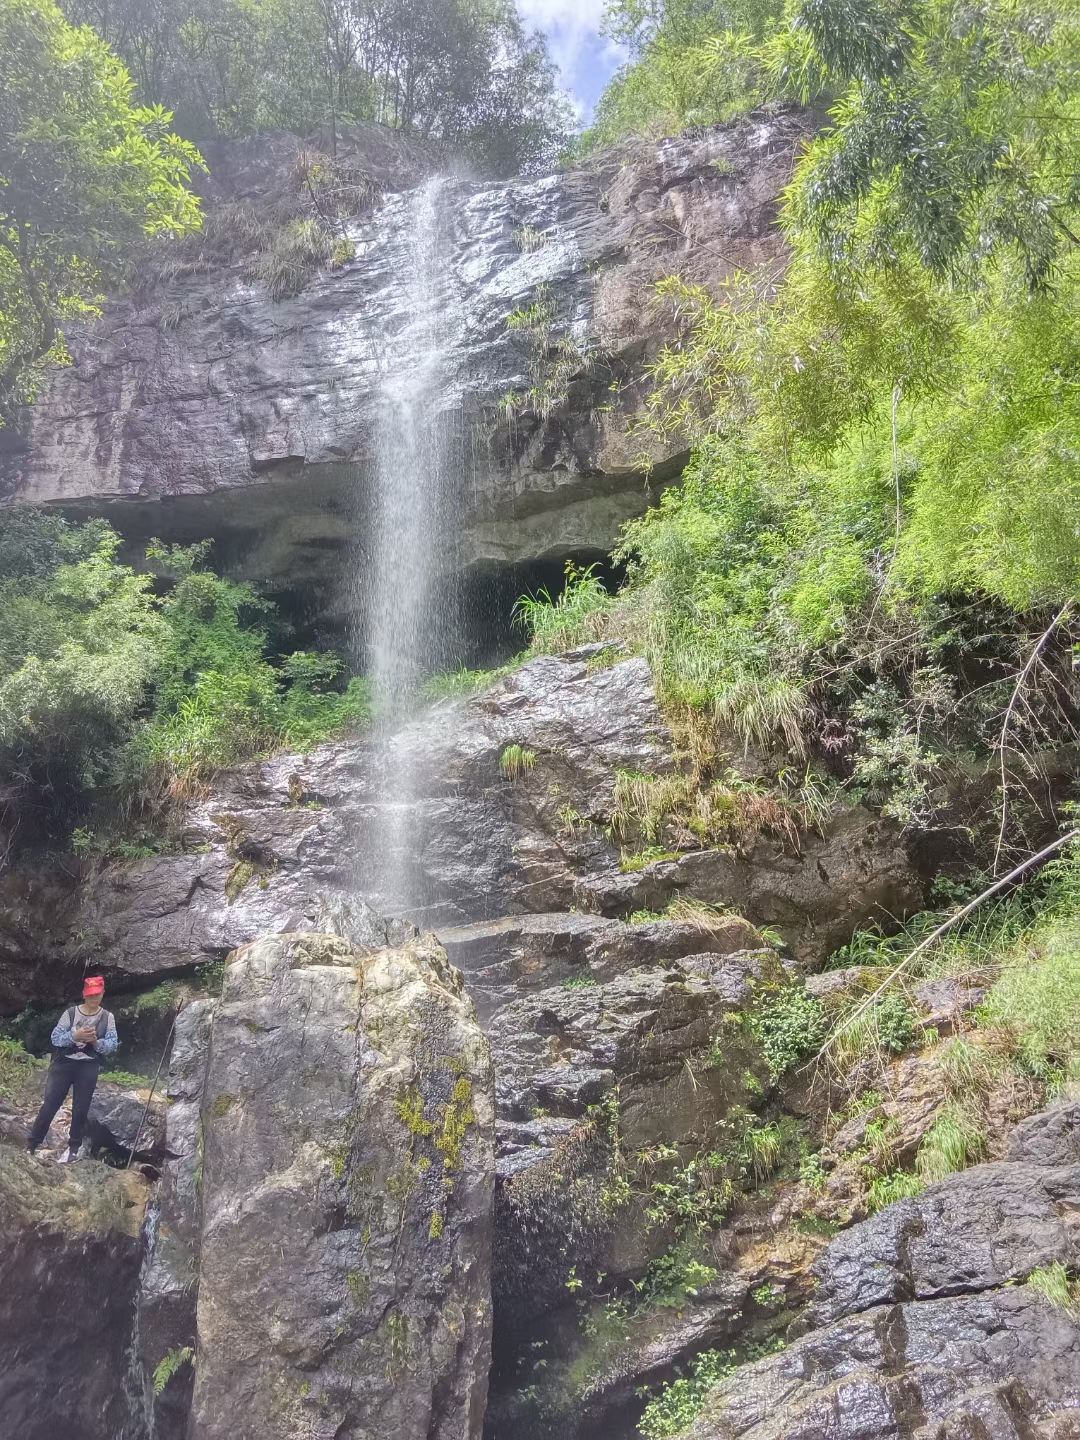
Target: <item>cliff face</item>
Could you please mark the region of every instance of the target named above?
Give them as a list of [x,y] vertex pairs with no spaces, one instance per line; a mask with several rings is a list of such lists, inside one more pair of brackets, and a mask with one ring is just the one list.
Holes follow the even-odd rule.
[[[440,157],[373,128],[355,135],[338,161],[354,165],[383,197],[341,227],[354,258],[317,272],[298,296],[274,300],[252,273],[242,242],[220,243],[220,234],[273,208],[293,181],[298,142],[276,139],[217,144],[209,157],[207,243],[173,262],[173,278],[143,274],[128,298],[110,302],[100,323],[69,333],[74,365],[53,375],[45,392],[20,422],[0,431],[0,497],[13,503],[62,504],[80,512],[105,510],[130,539],[214,537],[234,572],[281,587],[323,585],[368,507],[380,386],[388,373],[407,373],[417,344],[408,284],[417,184],[440,168]],[[710,283],[737,266],[778,256],[777,201],[811,122],[780,110],[686,138],[633,147],[579,170],[491,185],[455,176],[428,183],[437,212],[443,337],[430,423],[441,417],[455,429],[463,463],[451,501],[455,519],[441,563],[452,569],[608,548],[623,520],[645,508],[641,442],[627,437],[627,421],[641,401],[643,370],[671,331],[651,295],[651,282],[669,272]],[[531,387],[530,367],[562,345],[559,389],[504,421],[498,402]],[[542,336],[507,329],[508,315],[541,299],[550,321]],[[682,455],[654,448],[657,480],[679,472]]]

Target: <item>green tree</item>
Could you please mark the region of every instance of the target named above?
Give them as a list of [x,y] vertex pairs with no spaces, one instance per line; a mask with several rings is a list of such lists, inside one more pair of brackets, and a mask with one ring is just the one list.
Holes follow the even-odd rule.
[[32,398],[46,364],[65,359],[62,322],[95,315],[102,285],[118,278],[132,245],[145,237],[182,234],[199,226],[199,203],[188,187],[191,170],[202,163],[195,148],[169,131],[170,115],[159,107],[139,107],[132,102],[133,82],[122,64],[89,28],[73,29],[52,0],[0,0],[0,345],[0,405]]
[[64,0],[68,15],[93,25],[126,60],[146,102],[166,105],[175,112],[178,129],[194,138],[288,130],[305,135],[323,126],[332,132],[360,121],[376,121],[461,148],[487,168],[505,173],[547,165],[566,143],[572,127],[569,106],[559,94],[542,37],[526,33],[512,0]]
[[975,7],[954,0],[797,0],[761,54],[774,90],[808,100],[824,93],[835,96],[831,126],[803,164],[790,202],[789,222],[814,240],[829,263],[849,270],[896,266],[912,258],[935,275],[968,283],[1001,253],[1020,254],[1031,290],[1049,285],[1060,251],[1076,242],[1073,212],[1080,201],[1076,138],[1080,107],[1075,78],[1080,57],[1080,12],[1071,0],[1052,9],[1010,0]]

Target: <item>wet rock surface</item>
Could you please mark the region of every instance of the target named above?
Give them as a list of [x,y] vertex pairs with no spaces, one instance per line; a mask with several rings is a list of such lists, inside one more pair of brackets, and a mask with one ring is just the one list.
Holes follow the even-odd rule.
[[[824,837],[806,836],[798,852],[780,840],[760,840],[745,854],[709,849],[624,874],[608,829],[619,771],[665,774],[676,764],[672,739],[658,708],[647,662],[636,657],[603,664],[590,649],[531,661],[474,699],[438,705],[389,738],[373,735],[219,776],[210,794],[185,815],[184,852],[128,863],[106,862],[35,885],[18,866],[0,878],[0,898],[6,903],[0,936],[0,1005],[15,1010],[31,994],[60,999],[89,951],[118,985],[142,984],[217,959],[260,934],[299,929],[332,930],[369,945],[395,943],[405,932],[376,917],[389,914],[446,934],[485,1007],[502,987],[544,978],[545,950],[567,968],[610,946],[603,921],[641,909],[659,910],[682,893],[734,908],[754,923],[774,925],[803,959],[820,959],[859,922],[886,912],[897,916],[919,904],[923,888],[898,827],[860,810],[842,811]],[[510,779],[500,763],[511,745],[533,757],[524,772]],[[555,913],[563,918],[514,933],[515,917]]]
[[815,1263],[818,1289],[798,1329],[807,1330],[782,1353],[744,1368],[712,1390],[700,1417],[686,1433],[695,1440],[876,1440],[880,1437],[990,1437],[994,1440],[1059,1440],[1075,1434],[1080,1400],[1080,1320],[1073,1309],[1049,1300],[1036,1284],[1021,1283],[1050,1265],[1075,1270],[1080,1240],[1080,1169],[1069,1163],[1033,1163],[1029,1151],[1049,1134],[1043,1153],[1067,1160],[1068,1147],[1057,1142],[1068,1131],[1072,1102],[1065,1102],[1017,1126],[1014,1150],[1021,1157],[956,1173],[836,1236]]
[[123,1384],[142,1252],[138,1234],[150,1188],[138,1172],[119,1173],[96,1165],[58,1167],[33,1158],[14,1145],[0,1145],[0,1429],[14,1440],[51,1440],[63,1433],[81,1440],[134,1440]]
[[489,1054],[457,975],[433,939],[371,954],[338,937],[300,934],[264,938],[238,952],[227,969],[223,995],[213,1014],[200,1111],[203,1151],[200,1187],[196,1375],[189,1435],[198,1440],[258,1432],[261,1437],[394,1435],[406,1440],[473,1440],[482,1426],[490,1352],[490,1260],[492,1184],[492,1104]]
[[[440,165],[431,150],[372,127],[346,138],[343,161],[361,166],[387,192],[373,213],[347,223],[356,256],[336,269],[318,273],[297,297],[273,301],[242,259],[201,261],[192,272],[110,305],[99,325],[67,328],[74,365],[52,375],[44,395],[0,441],[0,495],[18,503],[63,503],[107,512],[132,540],[212,535],[235,573],[280,587],[324,588],[339,574],[358,512],[365,511],[380,383],[389,366],[407,363],[409,297],[401,282],[413,224],[407,190]],[[448,177],[437,194],[445,251],[447,355],[435,412],[457,412],[470,436],[456,509],[461,525],[442,561],[451,568],[610,548],[622,521],[646,507],[638,441],[626,437],[626,420],[643,398],[643,370],[668,335],[670,322],[651,298],[651,283],[668,272],[703,282],[780,253],[777,201],[812,120],[781,108],[684,138],[630,146],[576,171],[492,184]],[[552,343],[563,335],[581,351],[582,367],[550,418],[522,415],[511,432],[494,425],[499,398],[529,388],[530,341],[507,331],[506,316],[535,299],[542,285],[556,314]],[[208,209],[241,203],[269,206],[293,170],[298,141],[272,137],[214,145]],[[677,473],[684,458],[676,447],[653,455],[658,481]],[[520,242],[530,232],[544,237],[534,249]],[[620,398],[612,410],[609,386],[620,383]]]
[[821,1325],[879,1304],[990,1289],[1025,1277],[1034,1270],[1057,1261],[1072,1268],[1080,1257],[1080,1165],[1055,1168],[1014,1162],[983,1165],[946,1177],[915,1197],[902,1200],[836,1238],[819,1264],[820,1286],[810,1313],[813,1323]]
[[688,1440],[882,1440],[893,1436],[990,1437],[996,1440],[1059,1440],[1075,1434],[1076,1409],[1080,1401],[1080,1328],[1074,1318],[1025,1286],[1017,1290],[879,1307],[802,1338],[781,1355],[742,1369],[712,1392],[701,1417],[686,1431]]

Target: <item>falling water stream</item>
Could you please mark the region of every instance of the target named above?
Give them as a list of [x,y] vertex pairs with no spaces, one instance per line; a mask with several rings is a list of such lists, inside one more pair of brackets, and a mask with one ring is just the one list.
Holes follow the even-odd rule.
[[377,401],[372,464],[370,468],[371,510],[362,559],[360,614],[371,679],[382,706],[396,707],[424,674],[448,662],[456,641],[455,607],[437,577],[452,540],[452,507],[460,466],[460,423],[456,406],[448,410],[442,384],[458,315],[444,234],[447,181],[437,177],[402,199],[407,211],[400,223],[401,243],[395,258],[407,322],[387,343]]
[[399,895],[416,853],[417,838],[412,832],[416,778],[409,748],[397,726],[424,676],[455,665],[461,638],[452,557],[464,461],[460,396],[451,384],[453,351],[464,322],[452,265],[452,181],[438,177],[399,198],[400,213],[386,216],[393,235],[390,260],[403,325],[384,337],[370,457],[363,480],[365,495],[353,598],[358,656],[371,681],[383,733],[377,797],[364,846],[365,891],[384,897]]

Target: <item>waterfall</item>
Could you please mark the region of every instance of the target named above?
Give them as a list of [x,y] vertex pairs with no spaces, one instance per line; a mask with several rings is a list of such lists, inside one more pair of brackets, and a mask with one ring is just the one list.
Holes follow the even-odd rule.
[[462,468],[460,406],[448,406],[444,382],[459,316],[445,235],[447,180],[436,177],[400,200],[405,212],[392,220],[401,236],[392,253],[405,324],[396,334],[387,337],[377,398],[372,462],[368,473],[368,521],[360,561],[358,609],[368,669],[380,702],[399,702],[422,675],[451,662],[458,634],[453,594],[446,593],[452,568],[444,562],[453,543],[452,506]]

